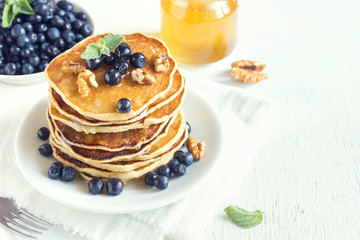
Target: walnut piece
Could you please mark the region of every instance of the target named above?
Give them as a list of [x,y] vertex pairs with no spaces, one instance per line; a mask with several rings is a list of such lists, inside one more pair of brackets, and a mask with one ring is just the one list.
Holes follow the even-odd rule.
[[78,79],[81,78],[85,80],[90,83],[93,87],[97,88],[98,87],[98,83],[97,83],[95,78],[95,74],[88,69],[83,70],[85,71],[79,73],[78,78]]
[[265,63],[248,60],[242,60],[234,62],[233,62],[231,66],[232,67],[231,74],[232,78],[239,81],[240,82],[246,83],[253,82],[251,83],[256,83],[264,79],[268,78],[268,74],[261,74],[260,72],[266,67]]
[[169,57],[165,54],[154,53],[152,56],[152,60],[154,65],[154,68],[156,72],[160,72],[167,71],[169,69],[170,65],[169,61]]
[[133,80],[141,84],[150,85],[155,83],[155,77],[149,74],[142,68],[137,68],[132,71],[132,80]]
[[78,63],[70,61],[70,63],[63,66],[63,70],[68,73],[71,73],[78,74],[82,72],[86,69],[85,67],[82,63]]
[[81,97],[87,97],[89,95],[90,91],[90,87],[85,79],[78,77],[77,82],[78,87],[78,91],[81,95]]
[[204,141],[196,142],[196,140],[192,137],[188,137],[185,143],[185,145],[188,150],[188,151],[192,153],[194,157],[194,160],[198,161],[199,160],[204,156],[205,152],[205,143]]

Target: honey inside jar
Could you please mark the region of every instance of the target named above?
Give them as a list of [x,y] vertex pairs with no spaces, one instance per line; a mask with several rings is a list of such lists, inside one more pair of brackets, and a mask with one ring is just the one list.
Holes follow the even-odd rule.
[[198,64],[214,62],[221,59],[230,54],[234,47],[236,42],[237,18],[237,0],[161,0],[162,11],[161,28],[161,37],[165,42],[169,48],[171,53],[177,60],[185,63]]

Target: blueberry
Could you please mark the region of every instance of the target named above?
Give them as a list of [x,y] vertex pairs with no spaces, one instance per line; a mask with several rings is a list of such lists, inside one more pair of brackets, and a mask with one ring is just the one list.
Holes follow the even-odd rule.
[[37,54],[33,53],[32,53],[29,58],[28,62],[33,66],[35,67],[39,65],[40,63],[40,58]]
[[70,42],[75,40],[75,35],[73,31],[69,30],[64,30],[66,31],[62,32],[61,36],[66,42]]
[[62,30],[71,30],[72,28],[71,23],[67,22],[65,22],[62,28]]
[[66,182],[70,182],[75,179],[76,173],[75,169],[73,167],[65,166],[62,171],[61,177],[62,181]]
[[58,8],[57,7],[55,13],[61,17],[64,17],[66,13],[66,11],[62,9]]
[[37,14],[31,14],[33,15],[28,15],[28,21],[34,24],[37,23],[41,23],[42,21],[42,16],[41,16]]
[[121,75],[119,71],[119,70],[113,68],[107,71],[106,72],[104,78],[105,83],[110,86],[118,85],[120,83],[121,79]]
[[14,56],[18,56],[19,55],[21,50],[17,45],[14,44],[10,46],[10,54]]
[[184,153],[185,152],[181,150],[177,150],[174,154],[174,158],[178,160],[180,159],[180,158]]
[[40,15],[43,16],[46,14],[49,9],[50,6],[47,4],[43,4],[39,3],[41,4],[35,4],[34,8],[33,9],[35,13]]
[[183,164],[187,167],[191,165],[193,163],[194,159],[193,153],[192,155],[190,152],[185,152],[180,156],[179,161],[179,162]]
[[48,29],[47,32],[47,37],[51,40],[53,40],[60,37],[60,32],[57,28],[53,27],[52,27]]
[[164,176],[159,175],[157,176],[156,176],[154,181],[154,185],[157,189],[162,190],[166,189],[168,186],[169,180],[170,179]]
[[115,53],[115,55],[117,59],[123,59],[128,60],[130,58],[132,51],[131,47],[126,43],[122,43],[116,48]]
[[173,172],[174,166],[180,163],[179,162],[178,160],[174,158],[174,159],[171,160],[168,164],[168,165],[170,168],[171,172]]
[[28,32],[27,35],[29,38],[31,43],[33,44],[37,42],[38,38],[37,34],[33,32]]
[[23,22],[23,19],[19,16],[17,16],[13,19],[12,24],[19,24]]
[[[5,65],[1,63],[0,63],[0,74],[5,74]],[[0,62],[1,62],[1,58],[0,57]]]
[[84,23],[83,21],[76,19],[72,22],[72,29],[76,32],[78,32]]
[[172,171],[172,173],[176,176],[182,176],[186,174],[186,166],[184,164],[180,163],[179,163],[175,165],[174,164]]
[[33,30],[33,25],[29,22],[24,22],[22,25],[23,28],[28,32],[32,32]]
[[90,193],[94,194],[95,195],[100,194],[102,191],[104,187],[104,183],[102,179],[98,178],[94,178],[89,181],[88,186]]
[[115,54],[112,52],[111,51],[109,56],[103,55],[103,60],[106,65],[114,65],[115,61]]
[[76,18],[73,12],[67,11],[64,17],[64,19],[66,22],[73,23],[76,19]]
[[66,11],[73,11],[74,7],[73,4],[70,3],[66,1],[60,1],[56,3],[57,7]]
[[37,133],[38,137],[42,140],[47,140],[49,137],[50,133],[49,129],[45,127],[41,127],[38,131]]
[[114,67],[114,68],[118,69],[121,74],[126,74],[128,72],[129,66],[128,62],[124,59],[119,59],[121,60],[116,61]]
[[20,52],[20,56],[23,58],[28,58],[30,56],[31,52],[30,48],[26,47],[28,48],[23,48]]
[[65,40],[64,39],[59,37],[59,38],[54,39],[53,41],[54,45],[60,49],[64,49],[64,48],[66,44]]
[[44,34],[42,33],[37,33],[37,42],[40,43],[44,43],[46,39]]
[[26,33],[26,32],[22,25],[20,24],[15,24],[11,29],[11,36],[14,38],[16,38],[22,35],[25,35]]
[[123,189],[123,183],[120,179],[116,178],[112,178],[106,183],[106,187],[108,194],[114,196],[120,194],[120,193]]
[[21,73],[25,75],[26,74],[30,74],[34,72],[34,68],[30,63],[26,63],[22,66],[22,70]]
[[171,174],[171,171],[169,166],[167,165],[163,165],[161,166],[157,169],[157,173],[160,175],[164,176],[168,178],[170,178]]
[[17,40],[17,45],[21,48],[23,48],[27,46],[31,43],[30,40],[30,38],[29,37],[25,35],[22,35],[18,37]]
[[85,21],[87,20],[87,15],[83,12],[79,12],[75,13],[76,18],[80,20]]
[[101,58],[97,58],[93,59],[88,59],[87,58],[86,63],[88,67],[91,71],[94,71],[100,68],[101,66],[101,62],[102,64]]
[[186,125],[188,133],[189,135],[191,132],[191,128],[190,124],[186,121]]
[[63,18],[61,16],[57,15],[55,15],[50,21],[50,25],[59,29],[60,29],[64,26],[65,22]]
[[63,164],[59,162],[56,162],[52,164],[48,170],[48,176],[52,179],[58,179],[61,174],[62,176],[62,171],[64,166],[63,165]]
[[53,151],[51,145],[48,143],[44,143],[46,144],[41,145],[38,150],[39,150],[40,154],[46,157],[48,157],[52,155],[53,153]]
[[7,36],[5,40],[6,43],[10,45],[10,44],[14,43],[14,41],[12,37],[11,36]]
[[46,52],[49,56],[53,57],[57,56],[60,52],[60,50],[54,45],[49,45],[47,49],[46,48]]
[[39,65],[38,68],[40,71],[44,71],[47,66],[48,66],[49,62],[48,60],[44,59],[42,60],[41,60]]
[[48,26],[44,23],[38,23],[40,24],[36,24],[34,28],[34,30],[38,33],[43,33],[47,32],[48,28]]
[[156,176],[158,176],[158,174],[156,172],[152,171],[148,172],[145,176],[145,180],[144,178],[146,184],[149,186],[153,186],[155,185],[154,181]]
[[43,16],[43,21],[48,21],[52,19],[53,17],[53,11],[47,11]]
[[92,26],[88,23],[86,23],[82,25],[79,32],[84,36],[86,37],[90,36],[93,30]]
[[132,105],[130,101],[127,98],[123,98],[119,100],[117,104],[117,111],[121,113],[128,113],[131,109]]
[[41,44],[40,49],[41,51],[45,52],[49,46],[51,44],[49,42],[45,42]]
[[145,57],[142,53],[138,52],[133,53],[130,57],[129,60],[129,61],[132,66],[136,68],[141,68],[145,65],[146,61]]
[[76,45],[76,42],[75,41],[71,41],[66,44],[66,48],[69,49]]
[[17,68],[15,64],[16,63],[9,62],[11,63],[7,63],[5,66],[5,74],[8,75],[14,75],[16,72]]
[[84,39],[84,36],[79,33],[77,33],[76,32],[75,37],[76,42],[79,42]]

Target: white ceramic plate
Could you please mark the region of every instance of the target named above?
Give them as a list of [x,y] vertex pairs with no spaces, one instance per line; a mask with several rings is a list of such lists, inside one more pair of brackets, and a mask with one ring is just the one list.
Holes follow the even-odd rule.
[[203,139],[206,143],[206,154],[204,158],[188,167],[186,175],[181,177],[175,177],[171,178],[167,189],[161,191],[154,188],[147,187],[142,180],[137,180],[126,184],[121,194],[115,197],[109,196],[105,193],[101,195],[91,195],[88,191],[87,183],[78,176],[72,183],[65,183],[58,180],[51,180],[47,175],[48,168],[56,160],[52,157],[47,158],[40,155],[38,151],[38,147],[45,142],[37,138],[37,130],[41,127],[48,125],[45,116],[48,101],[47,96],[43,97],[24,118],[18,129],[15,142],[15,152],[18,165],[22,173],[30,184],[40,192],[53,200],[69,207],[90,212],[117,214],[148,210],[167,205],[181,199],[204,182],[219,162],[222,142],[222,135],[220,123],[216,114],[206,101],[193,90],[188,89],[186,99],[183,108],[187,120],[191,125],[192,129],[191,134],[195,139]]

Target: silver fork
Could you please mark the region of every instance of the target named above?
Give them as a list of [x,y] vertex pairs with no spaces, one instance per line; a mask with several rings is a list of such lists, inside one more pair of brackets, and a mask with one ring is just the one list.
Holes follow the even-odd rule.
[[4,198],[0,197],[0,222],[5,228],[14,233],[27,238],[38,239],[34,234],[41,234],[41,231],[49,230],[47,229],[52,226],[52,224],[38,218],[21,208],[17,208],[13,200],[8,198]]

